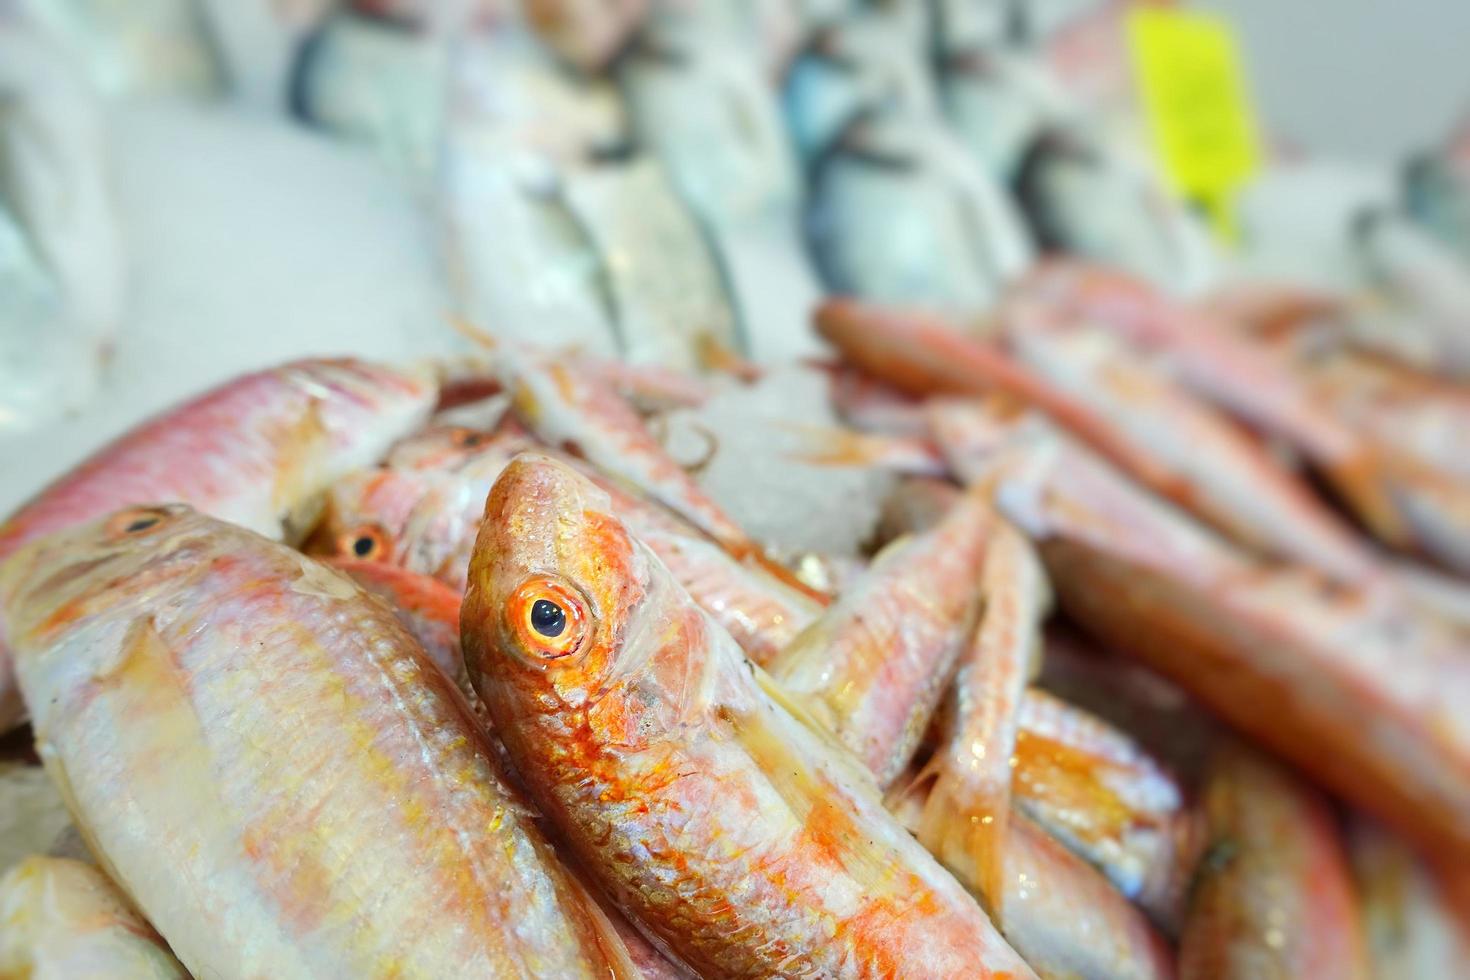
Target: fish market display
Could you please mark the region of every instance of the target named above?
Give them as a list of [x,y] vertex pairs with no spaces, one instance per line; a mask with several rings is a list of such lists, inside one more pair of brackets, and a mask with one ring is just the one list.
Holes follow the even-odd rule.
[[[1262,131],[1260,173],[1233,198],[1188,199],[1154,131],[1157,98],[1134,83],[1133,3],[1081,0],[0,0],[0,494],[0,717],[0,978],[913,978],[1445,980],[1470,970],[1470,126],[1392,169],[1333,183],[1289,135]],[[307,175],[314,156],[350,196]],[[253,233],[268,259],[232,246]]]
[[632,976],[626,953],[595,903],[556,857],[495,765],[483,733],[452,686],[390,612],[339,574],[251,532],[173,505],[129,509],[34,543],[9,562],[0,589],[40,755],[60,786],[89,846],[193,974],[302,976],[344,969],[364,975]]

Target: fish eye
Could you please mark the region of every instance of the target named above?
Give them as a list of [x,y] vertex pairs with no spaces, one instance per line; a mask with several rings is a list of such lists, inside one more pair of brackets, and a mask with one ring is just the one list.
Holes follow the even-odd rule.
[[132,536],[141,535],[161,525],[170,514],[161,508],[137,508],[118,513],[110,521],[110,529],[116,534]]
[[546,637],[553,638],[559,635],[564,631],[566,624],[566,614],[562,608],[550,600],[546,599],[539,599],[534,602],[531,612],[531,624],[536,631]]
[[380,528],[369,525],[365,525],[346,532],[339,538],[338,547],[339,553],[363,560],[387,560],[389,556],[388,540]]
[[451,439],[452,443],[458,448],[471,449],[481,446],[486,440],[486,434],[466,427],[454,430]]
[[526,652],[550,660],[570,656],[578,651],[590,630],[591,620],[587,604],[575,588],[559,580],[545,576],[537,576],[523,583],[512,595],[507,609],[509,626]]

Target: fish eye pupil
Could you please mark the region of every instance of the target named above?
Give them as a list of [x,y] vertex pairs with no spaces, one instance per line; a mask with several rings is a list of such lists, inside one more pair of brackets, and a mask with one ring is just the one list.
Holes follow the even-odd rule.
[[159,524],[160,517],[150,515],[148,516],[141,516],[130,521],[125,527],[125,533],[138,533]]
[[536,631],[546,637],[557,637],[564,631],[566,624],[566,613],[562,608],[550,600],[538,599],[532,606],[530,618],[531,624]]
[[370,535],[361,535],[356,538],[352,544],[352,548],[354,555],[360,558],[365,558],[372,554],[375,549],[375,541]]

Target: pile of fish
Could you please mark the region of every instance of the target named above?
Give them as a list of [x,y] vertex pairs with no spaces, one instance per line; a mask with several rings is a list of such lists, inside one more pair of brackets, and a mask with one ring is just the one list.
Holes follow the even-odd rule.
[[[1114,70],[1121,4],[913,2],[608,2],[96,3],[23,1],[0,7],[0,86],[32,85],[19,126],[0,114],[0,281],[27,285],[0,298],[8,339],[55,330],[1,410],[33,424],[93,383],[121,321],[116,247],[95,158],[43,181],[37,146],[81,155],[100,125],[88,100],[160,97],[281,102],[304,124],[372,146],[437,216],[453,303],[463,354],[402,364],[313,357],[238,376],[142,423],[60,476],[0,523],[0,731],[25,759],[9,789],[43,768],[73,824],[52,849],[0,869],[0,977],[1452,977],[1470,964],[1470,338],[1469,172],[1452,149],[1416,162],[1405,201],[1359,213],[1348,236],[1354,261],[1301,281],[1245,273],[1133,153],[1138,119]],[[55,90],[3,61],[9,30],[17,52],[51,51],[83,79],[77,126],[29,123]]]

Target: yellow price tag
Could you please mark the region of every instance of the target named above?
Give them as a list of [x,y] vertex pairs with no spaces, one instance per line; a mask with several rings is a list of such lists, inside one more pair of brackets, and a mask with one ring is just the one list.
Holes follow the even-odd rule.
[[1234,192],[1257,171],[1260,157],[1255,118],[1232,31],[1225,21],[1217,16],[1153,6],[1139,6],[1130,12],[1128,28],[1134,67],[1154,142],[1167,178],[1177,193],[1202,202],[1209,210],[1219,232],[1228,237],[1234,235],[1230,209]]

